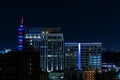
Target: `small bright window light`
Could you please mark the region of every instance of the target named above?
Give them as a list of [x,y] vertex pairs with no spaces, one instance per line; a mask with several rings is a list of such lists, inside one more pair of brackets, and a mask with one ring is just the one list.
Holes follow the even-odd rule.
[[24,39],[19,39],[20,42],[24,41],[22,40]]
[[32,45],[32,43],[29,44]]
[[29,41],[32,42],[32,40]]
[[52,57],[52,55],[48,55],[48,57]]
[[23,36],[18,36],[19,38],[23,38]]
[[46,31],[46,34],[48,34],[48,31]]
[[88,49],[91,50],[91,48]]
[[62,75],[61,78],[64,78]]
[[43,34],[45,34],[44,30],[42,33]]
[[32,36],[29,36],[29,38],[32,38]]
[[70,51],[70,49],[67,50]]
[[118,75],[118,78],[120,78],[120,72]]
[[23,45],[19,45],[19,47],[23,47]]
[[38,38],[41,38],[39,35]]
[[29,38],[27,35],[26,38]]
[[52,76],[53,79],[56,79],[54,78],[56,77]]
[[25,30],[22,28],[17,29],[20,31],[21,31]]
[[33,37],[36,38],[36,36]]
[[20,25],[20,27],[23,27],[23,25]]

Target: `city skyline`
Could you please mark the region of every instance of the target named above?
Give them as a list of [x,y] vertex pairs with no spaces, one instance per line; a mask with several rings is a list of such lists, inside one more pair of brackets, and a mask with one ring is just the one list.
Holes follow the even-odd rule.
[[9,6],[1,7],[0,19],[1,23],[0,35],[1,37],[0,48],[8,48],[17,49],[17,30],[20,24],[20,18],[23,14],[25,22],[25,26],[30,27],[47,27],[45,26],[51,27],[60,26],[64,35],[65,41],[66,42],[102,42],[103,44],[103,48],[112,49],[110,48],[120,49],[119,46],[120,42],[119,33],[119,25],[120,27],[119,20],[119,12],[120,14],[119,10],[120,6],[117,3],[117,2],[113,2],[106,0],[99,1],[95,1],[91,0],[93,1],[85,1],[71,2],[73,1],[65,2],[61,1],[61,2],[52,1],[47,2],[41,1],[43,2],[27,2],[29,3],[25,2],[21,5],[21,1],[19,4],[19,2],[15,4],[14,3],[10,4],[6,4]]

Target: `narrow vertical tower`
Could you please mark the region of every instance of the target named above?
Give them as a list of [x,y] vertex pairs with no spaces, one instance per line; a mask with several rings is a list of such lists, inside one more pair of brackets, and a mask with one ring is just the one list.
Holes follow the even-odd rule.
[[24,27],[23,22],[24,20],[22,15],[20,25],[18,29],[18,50],[23,50],[24,38]]

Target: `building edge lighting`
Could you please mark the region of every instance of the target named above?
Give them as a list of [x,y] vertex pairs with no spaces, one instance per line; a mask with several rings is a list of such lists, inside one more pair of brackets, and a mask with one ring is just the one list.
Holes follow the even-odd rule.
[[81,70],[81,45],[82,44],[78,43],[78,70]]

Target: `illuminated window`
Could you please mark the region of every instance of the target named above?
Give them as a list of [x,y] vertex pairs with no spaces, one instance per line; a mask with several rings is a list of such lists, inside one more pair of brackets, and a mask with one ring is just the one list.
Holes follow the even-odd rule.
[[42,33],[43,34],[45,34],[44,30]]
[[19,38],[23,38],[23,36],[18,36]]
[[46,34],[48,34],[48,31],[46,31]]
[[32,40],[29,41],[32,42]]
[[92,50],[90,47],[89,50]]
[[23,45],[19,45],[19,47],[23,47]]
[[36,37],[37,36],[34,36],[34,40]]
[[24,31],[24,29],[23,28],[19,28],[18,31]]
[[26,38],[29,38],[27,35]]
[[20,27],[23,27],[23,25],[20,25]]
[[23,42],[23,39],[19,39],[19,42]]
[[32,38],[32,36],[29,36],[29,38]]
[[32,43],[29,44],[32,45]]
[[66,49],[69,51],[70,51],[70,49]]
[[37,39],[38,37],[38,39],[42,37],[38,36]]

